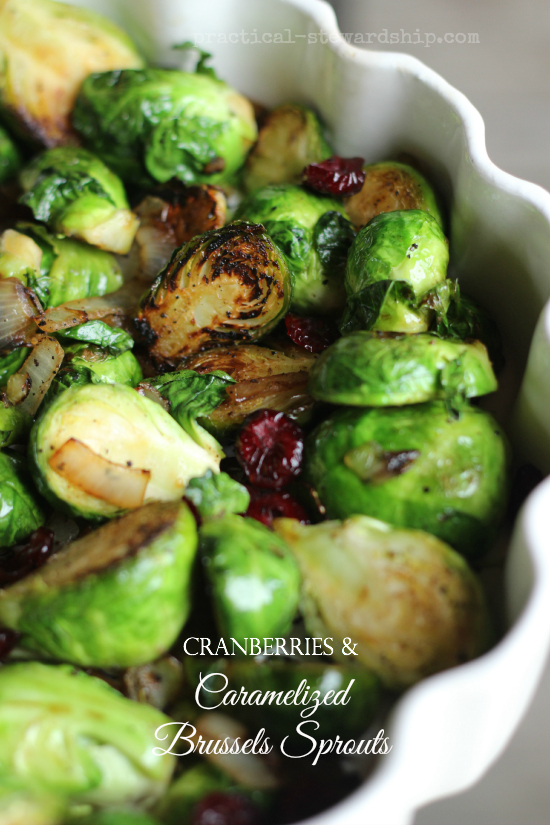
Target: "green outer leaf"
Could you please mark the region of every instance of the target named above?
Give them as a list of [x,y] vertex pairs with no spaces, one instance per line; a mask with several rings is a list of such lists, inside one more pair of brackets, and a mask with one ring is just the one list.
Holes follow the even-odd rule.
[[7,132],[0,124],[0,184],[16,175],[22,163],[21,155],[16,145]]
[[357,329],[415,333],[427,331],[430,314],[429,308],[418,304],[412,289],[407,282],[387,279],[373,283],[348,298],[344,313],[339,323],[339,328],[342,335],[347,335]]
[[189,483],[185,493],[186,498],[192,502],[203,520],[219,517],[229,513],[243,514],[247,511],[250,501],[250,496],[245,486],[236,481],[224,472],[215,474],[209,469],[205,475],[199,478],[192,479]]
[[11,375],[18,371],[31,351],[31,348],[21,347],[8,352],[4,356],[0,357],[0,386],[4,386]]
[[101,360],[88,360],[79,357],[73,358],[70,366],[78,369],[85,368],[90,372],[90,383],[95,384],[119,384],[134,387],[142,381],[143,375],[141,366],[132,352],[127,351],[117,356],[109,356]]
[[107,350],[112,354],[121,354],[133,348],[134,341],[131,335],[123,329],[114,328],[102,321],[98,320],[94,320],[65,330],[60,330],[57,334],[61,337],[85,342],[96,345]]
[[9,547],[27,536],[33,531],[44,524],[45,516],[32,489],[26,467],[25,462],[19,458],[5,453],[0,453],[0,547]]
[[171,47],[175,50],[184,51],[197,54],[197,58],[194,71],[198,74],[204,74],[216,80],[219,80],[214,68],[206,65],[212,58],[212,54],[202,49],[191,41],[185,41]]
[[32,417],[16,407],[5,407],[0,402],[0,447],[2,448],[10,445],[14,443],[24,443],[32,425]]
[[313,243],[323,266],[329,271],[337,271],[343,279],[349,250],[355,237],[355,233],[349,220],[339,212],[332,210],[324,213],[319,219],[313,230]]

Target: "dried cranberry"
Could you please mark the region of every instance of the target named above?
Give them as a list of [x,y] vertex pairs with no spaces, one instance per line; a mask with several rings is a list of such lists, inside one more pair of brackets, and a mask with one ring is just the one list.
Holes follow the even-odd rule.
[[280,489],[300,473],[303,453],[303,431],[293,420],[283,413],[270,410],[261,410],[250,417],[241,430],[236,443],[236,456],[250,481],[257,486],[270,489]]
[[249,486],[250,502],[246,515],[271,528],[274,518],[291,518],[296,519],[305,525],[310,523],[307,512],[289,493],[276,491],[263,491]]
[[43,565],[54,550],[54,532],[42,526],[32,533],[25,544],[13,546],[0,560],[0,587],[5,587],[22,578]]
[[308,165],[305,169],[303,175],[303,182],[310,188],[318,192],[335,196],[349,196],[360,191],[365,179],[365,173],[363,169],[364,159],[360,157],[344,158],[337,156],[333,156],[327,160],[317,163]]
[[327,319],[308,317],[304,317],[292,314],[287,314],[285,318],[285,325],[287,334],[294,344],[303,348],[310,352],[318,353],[324,350],[338,338],[338,331],[335,323]]
[[258,825],[261,819],[259,809],[248,799],[240,794],[225,792],[212,792],[204,797],[195,805],[191,815],[191,825]]
[[20,634],[10,629],[2,628],[0,631],[0,660],[5,658],[13,649],[16,645],[20,637]]

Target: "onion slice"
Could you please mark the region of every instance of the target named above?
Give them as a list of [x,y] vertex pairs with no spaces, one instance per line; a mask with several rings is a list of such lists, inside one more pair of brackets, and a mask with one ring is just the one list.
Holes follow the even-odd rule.
[[115,292],[102,296],[97,296],[71,301],[53,308],[46,310],[42,319],[38,323],[38,327],[42,332],[51,333],[78,325],[91,320],[110,320],[115,327],[118,321],[133,318],[137,311],[139,301],[144,287],[133,280]]
[[143,502],[147,485],[151,474],[150,470],[134,468],[114,463],[96,453],[80,441],[71,438],[60,447],[50,458],[48,463],[52,470],[70,483],[92,496],[124,509],[132,509],[140,506]]
[[65,353],[57,340],[45,336],[33,349],[22,365],[19,371],[8,378],[6,389],[6,396],[9,402],[30,415],[34,416],[62,363]]
[[32,291],[26,289],[22,282],[17,278],[0,279],[0,348],[17,346],[27,343],[30,332],[35,329],[35,324],[42,316],[42,310],[37,298]]

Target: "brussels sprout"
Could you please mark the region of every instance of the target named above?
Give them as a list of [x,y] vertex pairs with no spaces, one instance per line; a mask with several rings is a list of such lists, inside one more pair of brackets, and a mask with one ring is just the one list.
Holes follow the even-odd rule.
[[226,792],[235,789],[235,784],[228,775],[207,764],[201,763],[189,768],[171,784],[166,794],[157,806],[155,813],[164,825],[186,825],[192,821],[193,808],[202,798],[211,793]]
[[4,128],[0,124],[0,184],[16,175],[22,163],[21,157],[19,151],[9,135]]
[[190,479],[204,474],[209,469],[218,472],[220,457],[199,446],[160,405],[140,395],[129,387],[116,384],[89,384],[69,389],[62,393],[48,406],[31,431],[29,446],[30,457],[38,487],[51,502],[70,514],[83,515],[89,518],[110,517],[154,500],[176,500],[181,498]]
[[50,0],[4,0],[0,5],[0,103],[3,113],[24,137],[30,137],[50,147],[76,139],[70,123],[70,115],[77,92],[84,78],[91,73],[114,69],[141,68],[143,62],[129,38],[117,26],[94,12]]
[[16,407],[8,407],[0,402],[0,448],[6,447],[14,443],[24,443],[32,425],[32,417]]
[[420,403],[428,400],[443,399],[452,402],[489,393],[497,390],[497,383],[485,347],[480,342],[466,343],[452,339],[443,340],[431,334],[405,335],[363,331],[358,331],[338,340],[323,353],[312,369],[308,388],[313,397],[329,403],[357,406],[395,406]]
[[186,498],[194,505],[202,520],[223,516],[229,513],[243,514],[247,511],[250,501],[250,495],[245,486],[236,481],[224,472],[213,474],[209,469],[204,476],[190,481],[185,493]]
[[40,655],[84,666],[103,667],[127,667],[151,661],[169,648],[183,627],[190,610],[190,578],[197,545],[195,521],[188,507],[180,502],[153,502],[108,523],[62,549],[44,566],[10,587],[0,591],[0,622],[22,634],[20,645]]
[[240,204],[236,216],[263,225],[267,233],[285,255],[293,280],[291,310],[305,314],[335,314],[344,307],[346,298],[344,276],[348,250],[354,238],[354,233],[350,223],[345,217],[341,203],[334,199],[314,194],[299,186],[273,185],[256,191]]
[[[19,457],[5,453],[0,453],[0,547],[9,547],[27,536],[33,531],[44,524],[45,517],[30,484],[25,464]],[[8,427],[12,425],[7,422]]]
[[132,336],[124,330],[119,328],[114,328],[102,321],[98,320],[93,320],[58,332],[58,336],[94,345],[107,350],[112,355],[119,355],[133,348],[134,342]]
[[32,349],[25,347],[20,347],[13,350],[5,350],[0,356],[0,386],[4,385],[9,377],[18,371],[25,361]]
[[105,810],[101,811],[97,811],[87,816],[78,816],[67,821],[67,825],[159,825],[158,821],[145,813],[133,810]]
[[349,218],[357,229],[364,227],[372,218],[381,213],[406,210],[422,210],[430,213],[441,227],[443,223],[433,190],[425,178],[411,166],[393,161],[385,161],[365,166],[365,180],[360,191],[346,200],[345,207]]
[[447,241],[435,218],[420,209],[379,214],[359,232],[350,250],[346,270],[346,288],[348,295],[348,305],[341,323],[341,331],[345,334],[357,328],[413,333],[427,331],[430,318],[430,308],[426,295],[445,279],[449,257]]
[[462,557],[432,535],[414,530],[396,530],[384,523],[361,515],[342,522],[330,521],[306,527],[292,519],[281,519],[274,523],[276,531],[289,545],[300,567],[303,579],[302,608],[308,633],[312,636],[334,637],[335,656],[342,651],[342,640],[346,637],[356,644],[358,661],[370,668],[390,687],[404,688],[431,674],[472,659],[487,648],[490,636],[486,609],[480,584]]
[[233,637],[242,645],[246,637],[279,637],[288,632],[298,606],[300,580],[297,568],[284,542],[257,521],[235,515],[228,515],[208,522],[200,528],[200,547],[207,577],[212,593],[214,610],[221,636],[225,638]]
[[317,356],[302,349],[284,353],[275,349],[254,345],[234,345],[205,351],[185,359],[185,366],[202,373],[210,373],[218,369],[232,377],[237,383],[226,387],[226,400],[206,416],[200,418],[200,423],[216,435],[223,435],[238,428],[249,415],[261,409],[270,409],[283,412],[302,423],[306,423],[311,413],[313,400],[307,392],[308,373]]
[[291,183],[295,184],[300,183],[304,167],[312,163],[317,163],[330,157],[333,153],[324,137],[322,127],[314,112],[303,106],[287,104],[275,109],[267,115],[259,131],[257,142],[248,156],[243,175],[243,183],[247,191],[253,191],[270,184]]
[[[349,702],[345,704],[319,704],[313,718],[321,724],[317,736],[330,737],[337,735],[349,738],[361,734],[369,725],[378,709],[380,697],[380,686],[378,677],[371,671],[347,663],[343,665],[333,663],[275,659],[263,662],[246,659],[218,659],[207,668],[212,674],[221,673],[227,678],[230,688],[238,692],[244,690],[250,695],[256,692],[263,696],[270,696],[297,690],[304,679],[309,689],[309,696],[319,690],[318,698],[321,703],[328,692],[344,691],[352,680],[355,680],[348,694]],[[258,730],[265,727],[270,736],[281,739],[296,732],[296,725],[301,721],[299,708],[268,700],[260,705],[235,705],[231,711],[252,728]],[[207,685],[209,691],[222,690],[225,682],[212,676]],[[209,702],[218,703],[214,698],[215,694],[202,690],[201,695],[201,706],[206,707]]]
[[144,377],[139,362],[129,350],[119,355],[110,355],[105,350],[92,346],[74,345],[66,349],[66,359],[63,365],[53,380],[44,400],[45,406],[61,393],[72,387],[90,384],[122,384],[132,387],[136,387]]
[[126,181],[150,185],[152,180],[165,182],[175,177],[185,183],[231,184],[245,160],[247,151],[254,141],[257,133],[252,106],[249,101],[223,82],[210,76],[158,68],[148,68],[141,70],[115,71],[91,74],[84,80],[73,110],[72,124],[90,147]]
[[68,796],[73,803],[87,803],[100,807],[140,804],[150,805],[164,792],[173,771],[175,758],[169,755],[156,756],[151,744],[155,729],[170,720],[156,709],[126,699],[102,680],[78,671],[67,665],[49,665],[33,662],[5,665],[0,671],[0,774]]
[[66,802],[63,796],[52,794],[43,788],[31,786],[26,782],[16,778],[3,776],[0,780],[0,825],[61,825],[65,822]]
[[225,343],[253,341],[268,333],[284,316],[289,306],[292,286],[289,271],[283,256],[260,226],[240,221],[206,233],[174,252],[171,261],[160,274],[142,303],[137,326],[150,345],[150,352],[155,360],[171,363],[189,354],[211,346]]
[[45,222],[55,232],[79,239],[99,248],[121,254],[128,254],[139,224],[138,218],[130,211],[123,185],[118,177],[100,160],[90,152],[79,147],[66,146],[51,149],[34,158],[21,174],[20,179],[24,193],[20,201],[31,208],[36,220]]
[[451,416],[443,402],[436,401],[412,406],[339,411],[322,423],[310,436],[306,444],[306,476],[316,489],[329,518],[343,518],[355,514],[373,515],[398,526],[424,529],[439,537],[467,556],[474,556],[485,548],[503,514],[507,495],[508,452],[506,439],[497,424],[488,413],[476,408],[463,408],[458,418]]

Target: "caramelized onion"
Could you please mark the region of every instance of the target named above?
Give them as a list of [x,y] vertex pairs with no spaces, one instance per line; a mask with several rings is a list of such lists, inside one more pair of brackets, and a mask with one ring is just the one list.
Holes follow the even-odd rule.
[[9,377],[6,386],[6,397],[11,404],[18,405],[20,409],[30,415],[34,416],[62,363],[64,355],[63,350],[58,341],[44,336],[32,350],[18,372]]
[[33,292],[27,289],[19,279],[15,278],[0,279],[0,348],[18,346],[27,342],[31,330],[35,328],[35,321],[40,319],[42,312],[39,302]]
[[116,327],[121,320],[132,318],[135,314],[144,287],[135,281],[131,281],[115,292],[102,296],[90,297],[72,301],[47,310],[37,325],[42,332],[48,333],[78,325],[91,320],[104,320]]

